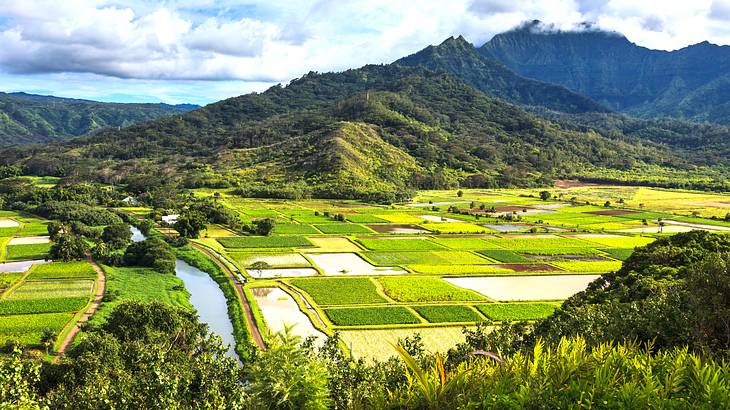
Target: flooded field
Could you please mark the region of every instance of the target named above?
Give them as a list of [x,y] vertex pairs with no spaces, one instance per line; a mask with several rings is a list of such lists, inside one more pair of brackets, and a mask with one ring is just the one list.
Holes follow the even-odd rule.
[[449,282],[460,287],[476,291],[492,299],[501,301],[536,300],[559,300],[566,299],[587,287],[589,283],[598,278],[601,275],[556,275],[554,276],[516,276],[443,278]]
[[22,245],[39,244],[43,244],[50,243],[50,236],[32,236],[30,237],[20,237],[12,238],[8,243],[8,245]]
[[284,332],[289,326],[292,334],[305,338],[313,336],[321,340],[326,339],[326,335],[315,328],[312,324],[307,315],[301,312],[295,300],[288,293],[277,287],[266,287],[262,288],[253,288],[251,291],[261,311],[267,327],[271,333],[275,333]]
[[283,277],[300,277],[315,276],[319,274],[317,270],[312,268],[275,268],[271,269],[247,269],[246,272],[252,277],[258,279],[267,279]]
[[377,267],[372,265],[354,253],[324,253],[322,254],[307,254],[308,257],[323,271],[325,275],[378,275],[401,274],[405,273],[402,269],[391,267]]

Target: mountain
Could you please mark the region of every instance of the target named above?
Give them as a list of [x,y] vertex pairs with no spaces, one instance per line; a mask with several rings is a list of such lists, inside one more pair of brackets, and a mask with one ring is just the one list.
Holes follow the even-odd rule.
[[632,43],[623,35],[588,28],[576,31],[557,31],[545,26],[537,20],[516,29],[497,35],[478,49],[482,55],[499,61],[522,76],[561,85],[586,96],[612,109],[644,117],[667,116],[730,124],[730,46],[719,46],[704,42],[673,51],[652,50]]
[[606,108],[588,98],[569,90],[562,86],[529,79],[516,74],[501,63],[493,59],[482,56],[472,44],[467,41],[460,35],[457,39],[452,37],[437,46],[430,46],[414,54],[397,60],[394,64],[406,66],[419,66],[435,71],[444,71],[459,77],[472,86],[490,95],[500,97],[517,104],[543,106],[554,110],[573,113],[584,112],[604,112]]
[[691,165],[682,153],[671,152],[665,145],[616,132],[606,136],[591,129],[572,129],[527,111],[500,98],[489,96],[449,73],[396,65],[367,66],[338,73],[311,73],[282,86],[221,101],[197,110],[117,130],[107,129],[91,135],[30,150],[17,149],[0,152],[0,163],[23,165],[26,172],[43,175],[80,176],[119,184],[134,176],[148,175],[152,178],[169,175],[169,182],[176,181],[188,187],[208,186],[213,187],[238,186],[241,192],[263,196],[313,196],[386,200],[400,199],[412,188],[531,186],[547,184],[552,178],[569,176],[588,170],[612,169],[627,172],[646,166],[665,167],[685,167]]
[[0,93],[0,145],[9,145],[45,142],[77,136],[105,128],[117,128],[155,119],[168,115],[183,113],[199,107],[194,105],[138,104],[106,103],[84,100],[63,98],[22,93]]

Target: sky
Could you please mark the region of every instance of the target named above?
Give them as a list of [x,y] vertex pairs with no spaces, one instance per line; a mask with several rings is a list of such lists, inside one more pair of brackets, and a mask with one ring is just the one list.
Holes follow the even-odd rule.
[[278,83],[284,84],[311,71],[337,71],[369,64],[388,63],[452,36],[461,35],[478,46],[500,33],[529,20],[538,19],[559,29],[570,30],[588,21],[598,28],[620,32],[636,44],[655,49],[673,50],[706,40],[721,45],[730,45],[730,0],[418,0],[330,0],[308,1],[272,0],[174,0],[160,1],[128,0],[0,0],[0,91],[15,91],[116,102],[153,102],[205,104],[249,92],[259,92]]

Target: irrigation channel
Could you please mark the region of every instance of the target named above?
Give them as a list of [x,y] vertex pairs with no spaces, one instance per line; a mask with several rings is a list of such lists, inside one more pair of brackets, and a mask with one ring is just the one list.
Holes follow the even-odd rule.
[[[235,349],[235,340],[233,334],[233,327],[229,317],[226,299],[216,282],[206,273],[177,258],[175,271],[177,276],[184,282],[185,286],[191,294],[190,301],[197,311],[201,321],[207,324],[212,332],[222,338],[224,345],[228,346],[228,356],[238,359]],[[136,227],[132,227],[132,240],[136,242],[144,240],[145,236]]]

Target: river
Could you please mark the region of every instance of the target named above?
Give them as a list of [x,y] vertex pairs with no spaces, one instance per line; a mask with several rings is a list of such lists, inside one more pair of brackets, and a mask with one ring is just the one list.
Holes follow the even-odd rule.
[[[234,350],[235,344],[235,339],[233,335],[233,327],[229,317],[226,298],[216,282],[206,273],[190,265],[183,260],[177,259],[175,273],[184,283],[191,295],[190,301],[197,311],[201,321],[209,326],[210,331],[222,338],[224,345],[228,346],[228,356],[239,359]],[[132,240],[136,242],[144,240],[145,236],[136,227],[132,227]]]

